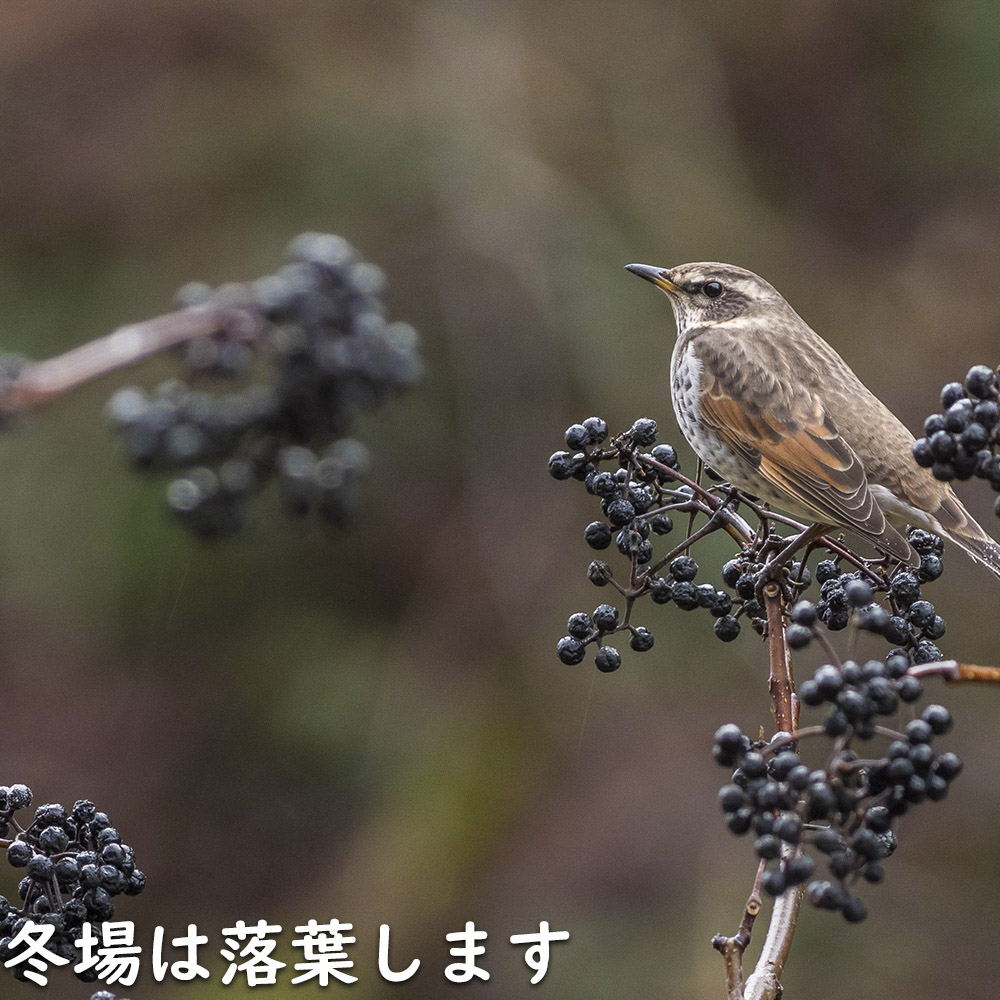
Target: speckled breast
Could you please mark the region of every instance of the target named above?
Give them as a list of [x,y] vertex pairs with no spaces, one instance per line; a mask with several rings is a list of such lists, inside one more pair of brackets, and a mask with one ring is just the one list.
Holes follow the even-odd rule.
[[703,363],[696,355],[691,342],[681,339],[675,346],[671,361],[671,393],[674,410],[680,429],[698,456],[717,473],[732,482],[735,486],[761,495],[761,481],[754,468],[729,448],[701,418],[699,404]]

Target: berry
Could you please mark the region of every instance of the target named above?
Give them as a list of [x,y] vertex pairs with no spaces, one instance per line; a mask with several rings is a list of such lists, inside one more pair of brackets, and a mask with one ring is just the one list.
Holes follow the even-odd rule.
[[658,429],[656,421],[646,418],[640,418],[633,423],[629,433],[636,445],[640,447],[650,447],[655,441],[658,433]]
[[750,779],[766,777],[766,765],[763,756],[759,753],[755,751],[750,751],[743,754],[739,761],[739,769],[746,778]]
[[607,604],[600,604],[594,611],[592,617],[594,624],[600,631],[605,632],[611,631],[617,626],[618,620],[618,610],[614,606]]
[[953,753],[949,752],[941,755],[936,762],[934,766],[935,773],[947,783],[955,779],[961,771],[963,766],[961,760]]
[[597,651],[595,662],[598,669],[602,672],[612,672],[618,669],[621,664],[621,656],[615,647],[603,646]]
[[952,718],[950,713],[944,706],[934,704],[926,707],[922,715],[922,720],[928,725],[931,732],[935,735],[942,735],[948,732],[952,726]]
[[966,374],[965,385],[969,395],[981,399],[988,399],[995,398],[997,390],[997,383],[993,370],[984,365],[975,365]]
[[741,730],[737,725],[731,723],[721,726],[716,732],[714,739],[717,746],[725,753],[733,755],[733,760],[742,751],[744,743],[744,736]]
[[844,588],[845,595],[850,605],[855,608],[861,608],[870,603],[873,597],[873,592],[871,586],[863,580],[850,580]]
[[739,635],[741,631],[740,622],[734,617],[729,615],[725,615],[716,619],[714,626],[714,630],[717,637],[724,642],[729,642],[735,640]]
[[573,424],[565,431],[565,439],[567,447],[574,452],[581,450],[587,445],[591,443],[591,438],[589,430],[581,424]]
[[794,624],[788,627],[786,631],[786,639],[791,650],[798,650],[807,647],[812,639],[812,633],[811,629],[802,625]]
[[810,879],[815,871],[815,863],[812,858],[807,855],[801,855],[790,859],[786,862],[784,869],[786,880],[789,885],[798,885]]
[[775,897],[781,895],[787,887],[786,877],[781,870],[773,870],[765,873],[761,883],[761,887],[765,893]]
[[818,850],[828,854],[832,854],[839,851],[843,851],[846,845],[842,836],[831,828],[823,828],[817,834],[814,843]]
[[595,549],[605,549],[610,545],[612,537],[611,528],[605,523],[601,521],[593,521],[585,528],[585,539],[588,545]]
[[776,836],[772,834],[765,834],[756,841],[754,846],[758,857],[765,860],[775,860],[781,855],[781,840]]
[[813,603],[803,600],[796,603],[792,609],[790,616],[792,621],[797,625],[809,627],[816,623],[817,617],[816,607]]
[[817,565],[816,572],[816,579],[821,584],[838,577],[839,573],[836,563],[831,560],[823,560]]
[[808,706],[815,707],[823,703],[825,699],[823,693],[815,680],[806,680],[801,686],[799,690],[799,696],[803,703]]
[[6,855],[8,863],[14,867],[23,867],[27,866],[34,856],[34,851],[30,845],[21,841],[14,841],[7,849]]
[[585,653],[585,645],[576,638],[570,636],[566,636],[559,640],[557,644],[557,654],[559,658],[564,664],[571,665],[579,664],[583,660]]
[[687,555],[681,555],[674,558],[669,565],[669,569],[670,573],[676,580],[685,582],[694,580],[697,576],[699,567],[693,558]]
[[607,438],[608,432],[608,427],[606,422],[601,418],[592,416],[587,418],[582,422],[588,433],[591,444],[600,444]]
[[744,807],[731,814],[727,819],[727,828],[735,835],[743,835],[750,829],[753,819],[753,814],[751,809]]
[[947,409],[960,400],[965,398],[965,390],[961,382],[951,382],[944,386],[941,392],[941,402],[943,407]]
[[935,460],[934,452],[926,438],[917,439],[912,447],[912,453],[918,465],[925,468],[929,468],[934,464]]
[[630,501],[623,498],[618,498],[607,505],[606,515],[613,525],[620,528],[633,520],[635,516],[635,509],[633,505]]
[[671,595],[676,606],[682,610],[688,611],[693,610],[699,606],[699,600],[697,591],[695,587],[692,583],[685,581],[678,581],[671,587]]
[[722,811],[728,815],[734,813],[738,810],[742,809],[746,804],[746,796],[743,790],[738,786],[734,784],[723,786],[718,795],[718,800]]
[[630,640],[630,647],[637,652],[644,652],[650,650],[654,644],[654,637],[648,630],[642,627],[637,627],[632,633]]

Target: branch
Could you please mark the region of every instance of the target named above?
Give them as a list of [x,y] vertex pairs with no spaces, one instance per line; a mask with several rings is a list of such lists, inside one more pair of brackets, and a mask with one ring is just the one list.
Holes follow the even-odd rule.
[[133,364],[161,351],[199,338],[224,335],[233,339],[254,340],[260,337],[268,323],[263,315],[249,307],[206,303],[123,326],[108,334],[49,359],[27,364],[18,376],[0,388],[0,412],[11,413],[32,408],[113,371]]
[[[766,864],[762,860],[759,866],[753,890],[746,906],[740,929],[734,937],[716,936],[712,942],[725,960],[728,1000],[776,1000],[781,995],[780,979],[791,945],[804,888],[800,886],[786,892],[776,900],[761,955],[745,987],[742,961],[760,905],[760,888]],[[795,694],[791,659],[786,637],[782,591],[778,583],[770,581],[763,588],[768,624],[769,668],[769,688],[776,727],[779,732],[797,734],[798,704]]]
[[794,690],[794,682],[790,653],[786,639],[782,605],[781,587],[772,580],[764,586],[763,591],[768,624],[769,670],[769,688],[776,727],[778,732],[793,732],[797,727],[798,705]]
[[[798,720],[798,701],[795,695],[791,658],[786,636],[781,587],[775,582],[770,580],[763,589],[768,625],[769,665],[769,687],[772,703],[772,711],[778,731],[796,732]],[[780,978],[791,947],[804,887],[800,886],[784,893],[776,899],[763,949],[754,971],[747,981],[744,1000],[776,1000],[781,994]]]
[[954,660],[941,661],[913,666],[907,671],[909,675],[919,678],[938,676],[942,677],[949,684],[966,682],[995,684],[1000,683],[1000,668],[960,663]]
[[761,885],[767,862],[761,859],[751,893],[746,904],[743,917],[736,935],[729,937],[719,934],[712,939],[712,946],[722,954],[726,967],[727,989],[728,1000],[743,1000],[744,978],[742,964],[743,955],[750,942],[753,925],[761,908]]
[[780,980],[791,946],[800,906],[804,893],[804,886],[788,890],[776,900],[762,952],[754,971],[747,981],[744,996],[746,1000],[778,1000],[782,992]]

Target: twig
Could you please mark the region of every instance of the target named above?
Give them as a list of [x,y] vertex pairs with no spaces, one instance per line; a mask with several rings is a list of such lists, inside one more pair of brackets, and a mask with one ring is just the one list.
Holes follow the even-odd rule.
[[920,678],[936,676],[942,677],[949,684],[966,682],[995,684],[1000,682],[1000,668],[960,663],[953,660],[947,660],[913,666],[907,671],[910,676]]
[[[701,487],[704,468],[704,461],[699,457],[697,463],[695,481],[699,487]],[[689,518],[687,533],[688,538],[692,537],[694,525],[695,514],[693,510]]]
[[[782,893],[775,902],[762,951],[754,970],[746,982],[743,1000],[778,1000],[781,994],[780,980],[791,946],[804,889],[800,886]],[[780,585],[772,581],[765,585],[763,593],[767,612],[770,672],[769,683],[774,718],[779,731],[796,732],[798,720],[798,703],[795,694],[790,653],[786,638]]]
[[258,339],[268,323],[263,315],[248,307],[209,304],[191,307],[143,321],[125,325],[110,333],[49,359],[27,364],[17,377],[3,386],[0,395],[0,412],[11,413],[31,408],[115,370],[131,365],[163,350],[203,337],[223,335],[242,340]]
[[765,585],[763,590],[768,626],[769,666],[769,689],[772,705],[772,711],[778,731],[793,732],[797,727],[798,706],[794,691],[794,681],[789,648],[787,644],[782,607],[781,587],[773,581]]
[[766,861],[761,859],[752,889],[746,904],[740,926],[736,934],[730,938],[720,934],[712,938],[712,946],[721,953],[725,962],[727,983],[727,995],[730,1000],[743,1000],[743,991],[744,983],[742,961],[743,955],[750,942],[753,926],[761,907],[761,884],[766,868]]

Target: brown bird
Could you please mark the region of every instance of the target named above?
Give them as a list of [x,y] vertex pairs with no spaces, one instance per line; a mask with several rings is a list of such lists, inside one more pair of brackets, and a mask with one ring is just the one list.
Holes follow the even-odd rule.
[[897,526],[916,524],[952,541],[1000,577],[1000,547],[969,514],[953,491],[912,458],[913,435],[861,381],[831,346],[818,336],[767,281],[750,271],[725,263],[701,262],[666,268],[631,263],[626,269],[658,286],[669,297],[679,333],[671,358],[671,398],[680,429],[701,460],[738,488],[815,524],[852,530],[892,557],[917,566],[919,558]]

